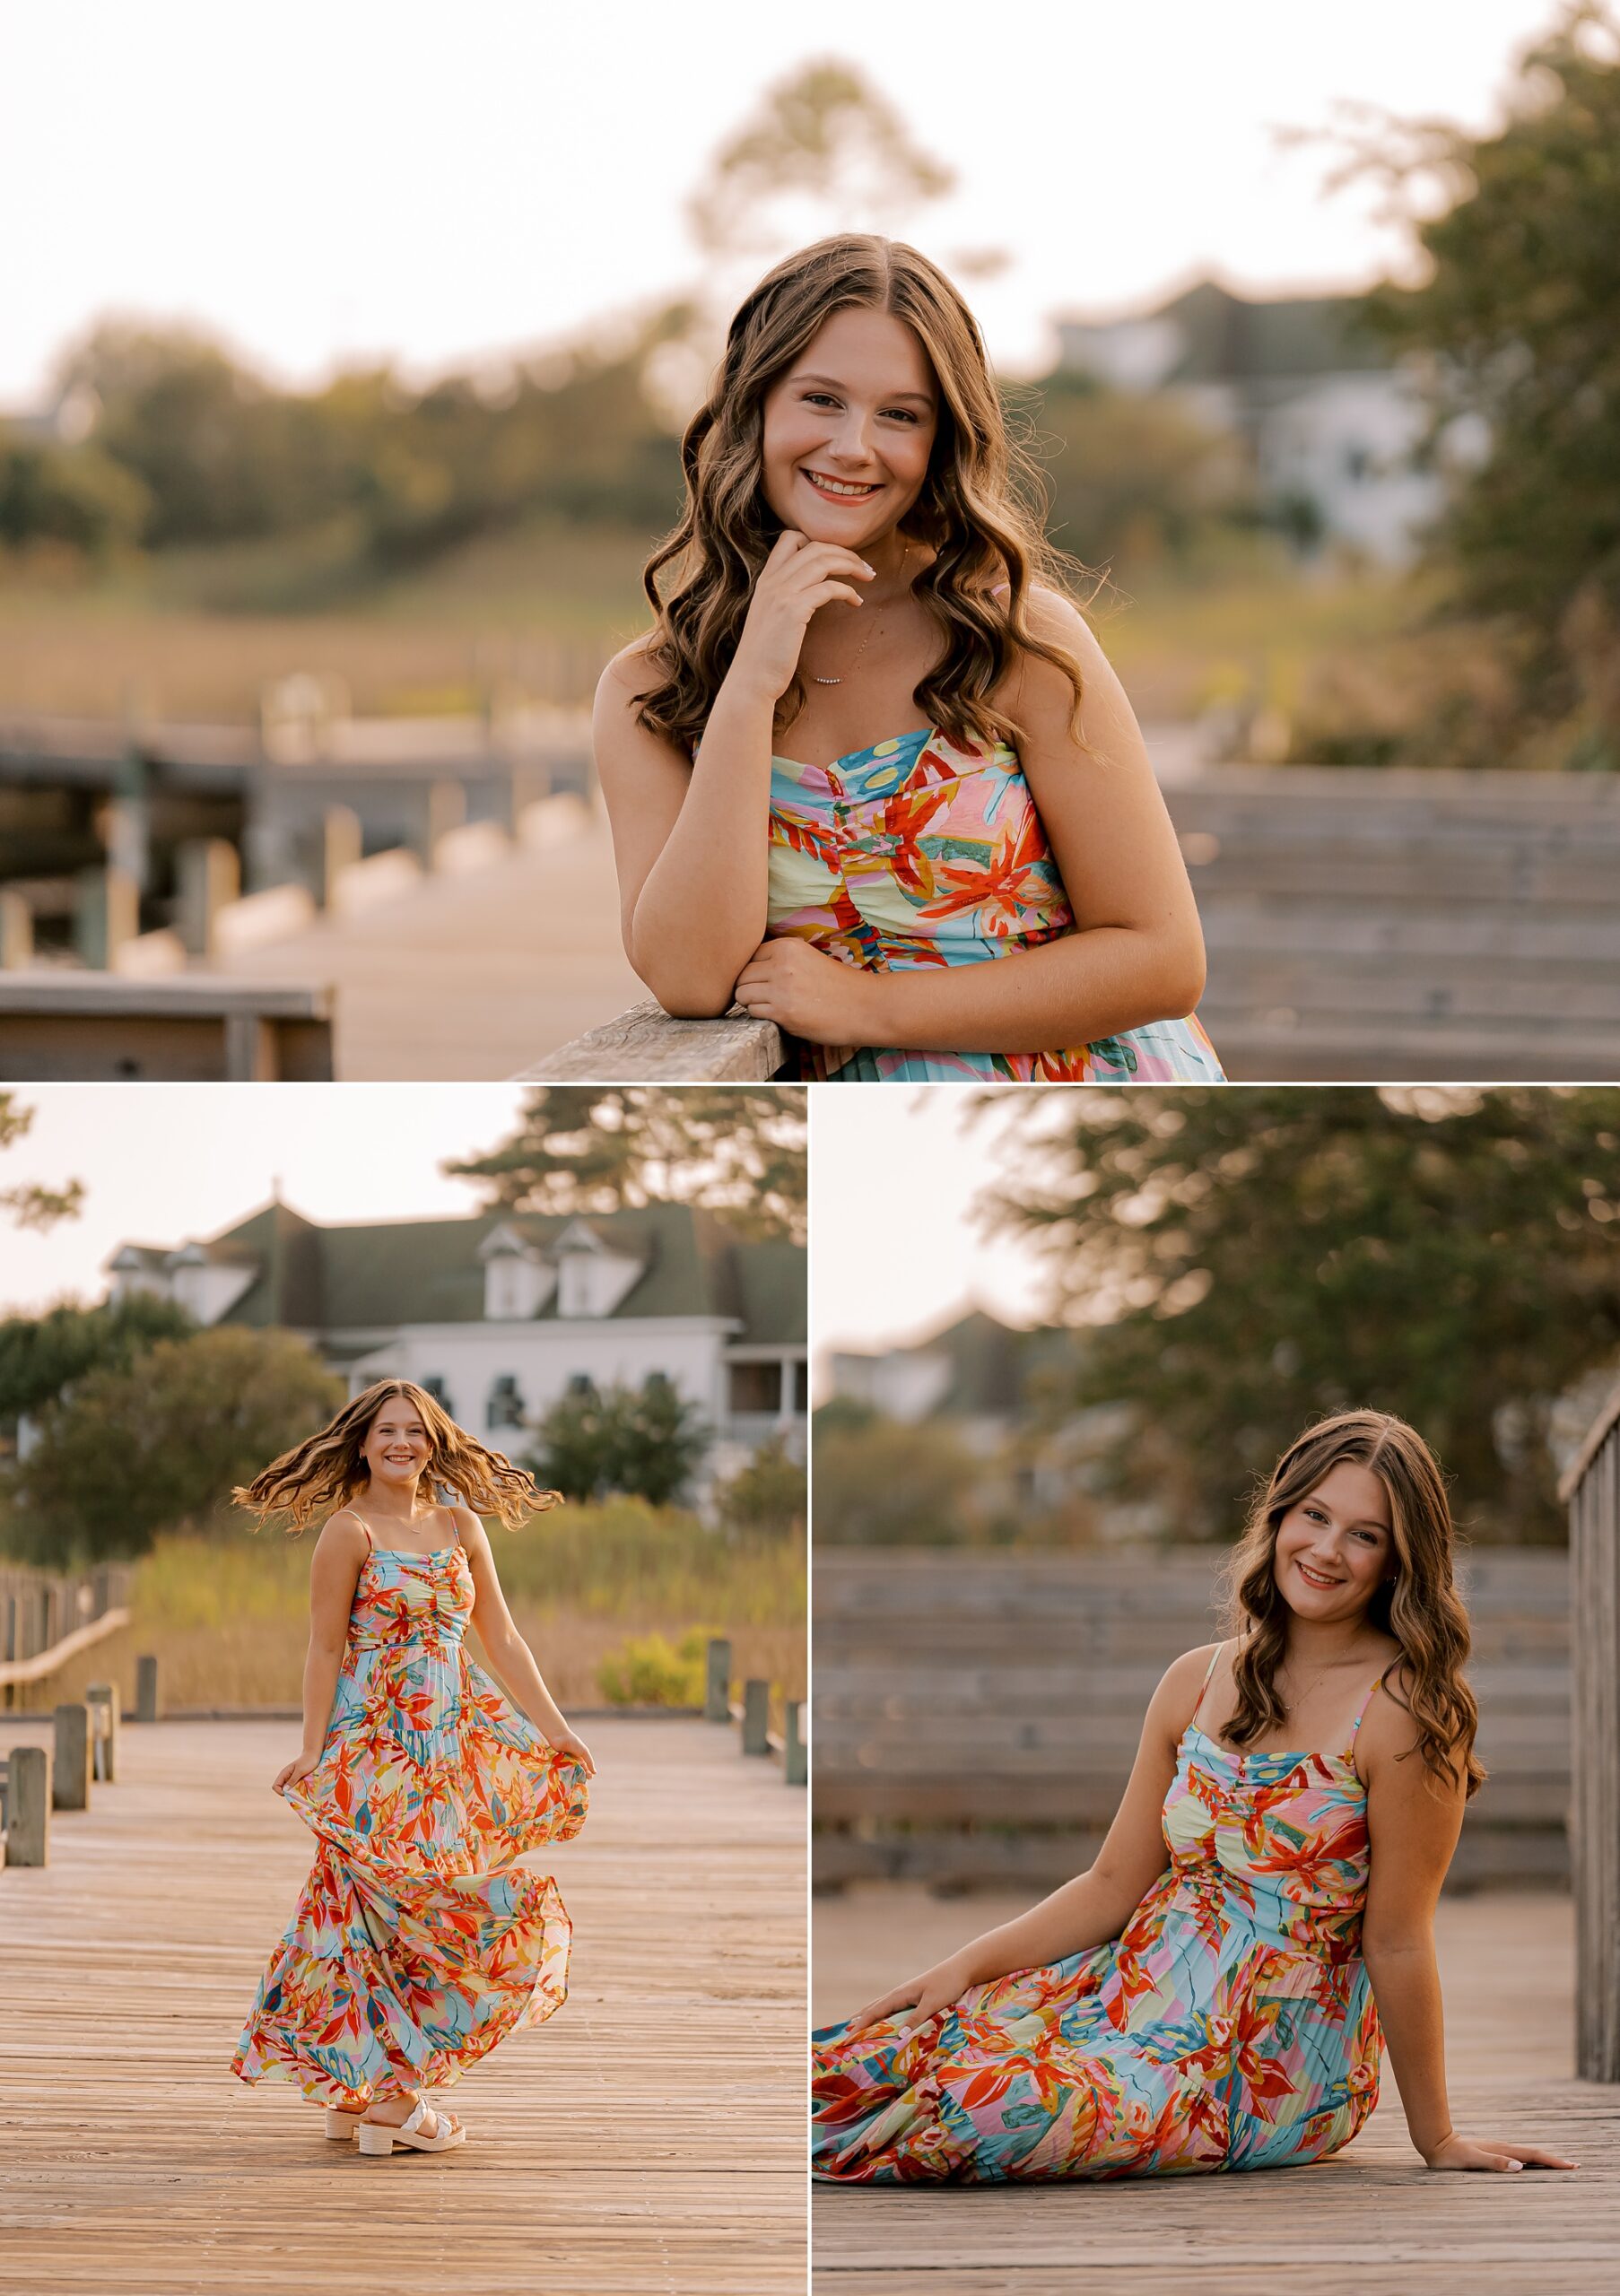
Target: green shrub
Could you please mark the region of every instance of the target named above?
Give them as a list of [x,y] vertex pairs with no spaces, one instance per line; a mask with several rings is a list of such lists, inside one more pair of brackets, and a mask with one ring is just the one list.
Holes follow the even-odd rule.
[[599,1690],[611,1705],[689,1708],[704,1702],[708,1629],[692,1628],[674,1646],[661,1633],[629,1637],[620,1649],[600,1662],[597,1677]]

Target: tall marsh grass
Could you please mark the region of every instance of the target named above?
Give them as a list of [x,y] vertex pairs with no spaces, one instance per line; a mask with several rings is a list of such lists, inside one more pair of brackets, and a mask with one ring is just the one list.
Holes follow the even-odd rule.
[[[563,1709],[603,1704],[602,1669],[612,1668],[631,1639],[659,1634],[677,1644],[695,1628],[730,1635],[736,1674],[763,1675],[780,1699],[804,1697],[806,1681],[805,1551],[800,1539],[733,1544],[685,1512],[623,1500],[538,1516],[513,1534],[494,1526],[490,1539],[510,1610]],[[87,1682],[118,1679],[126,1702],[133,1700],[135,1654],[157,1655],[163,1702],[169,1709],[298,1705],[307,1638],[309,1565],[314,1540],[245,1529],[214,1538],[167,1535],[133,1569],[129,1626],[39,1686],[30,1702],[44,1707],[81,1695]]]

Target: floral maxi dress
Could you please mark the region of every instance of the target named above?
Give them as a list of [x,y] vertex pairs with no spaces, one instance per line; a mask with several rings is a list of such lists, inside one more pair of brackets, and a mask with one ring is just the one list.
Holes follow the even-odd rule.
[[1377,2100],[1380,2034],[1359,1940],[1369,1866],[1365,1791],[1352,1759],[1359,1714],[1344,1752],[1234,1754],[1198,1728],[1194,1709],[1163,1813],[1171,1864],[1113,1943],[970,1989],[960,2003],[902,2039],[893,2019],[851,2037],[840,2026],[815,2035],[814,2168],[823,2179],[871,2182],[1120,2178],[1275,2167],[1318,2161],[1356,2135]]
[[289,1926],[271,1958],[231,2066],[243,2080],[290,2079],[319,2101],[359,2110],[382,2092],[449,2085],[509,2031],[545,2019],[564,2001],[570,1926],[554,1880],[517,1863],[525,1851],[578,1834],[587,1813],[587,1772],[577,1757],[554,1751],[463,1648],[474,1584],[459,1543],[428,1555],[372,1549],[360,1572],[327,1737],[316,1769],[285,1790],[316,1837],[316,1859]]

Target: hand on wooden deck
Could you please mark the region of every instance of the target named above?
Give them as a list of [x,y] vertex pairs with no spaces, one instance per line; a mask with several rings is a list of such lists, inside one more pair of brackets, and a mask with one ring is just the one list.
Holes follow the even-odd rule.
[[1571,2171],[1579,2164],[1544,2147],[1498,2139],[1472,2139],[1453,2132],[1424,2156],[1427,2167],[1436,2170],[1517,2171],[1529,2166]]

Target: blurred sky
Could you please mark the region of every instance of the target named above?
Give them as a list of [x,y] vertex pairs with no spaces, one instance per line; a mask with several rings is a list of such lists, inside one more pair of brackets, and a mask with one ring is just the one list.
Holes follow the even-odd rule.
[[1050,353],[1045,321],[1059,308],[1105,310],[1153,296],[1209,266],[1251,290],[1363,284],[1384,269],[1400,243],[1365,187],[1325,201],[1321,152],[1278,153],[1273,129],[1326,126],[1344,100],[1487,125],[1516,48],[1552,21],[1555,0],[1363,0],[1352,9],[1266,0],[1215,9],[1205,0],[1037,0],[1011,12],[987,0],[933,0],[924,8],[765,9],[750,0],[561,7],[536,0],[341,0],[222,7],[214,0],[61,0],[29,6],[0,7],[0,211],[7,224],[0,298],[0,407],[37,404],[56,355],[95,316],[117,309],[203,322],[283,379],[305,382],[362,354],[397,355],[416,371],[562,337],[591,317],[652,298],[693,274],[680,201],[766,83],[810,57],[832,55],[863,67],[927,148],[959,170],[957,193],[917,216],[911,230],[931,254],[1004,246],[1017,258],[999,281],[968,285],[1002,369],[1032,372]]
[[[988,1238],[974,1218],[974,1204],[1029,1152],[1012,1140],[994,1107],[975,1115],[980,1089],[961,1086],[842,1088],[834,1084],[813,1088],[811,1134],[811,1326],[815,1401],[830,1393],[825,1358],[833,1347],[875,1349],[926,1336],[972,1304],[1023,1326],[1042,1319],[1045,1283],[1032,1251],[1017,1237]],[[1013,1086],[1002,1097],[1013,1107],[1023,1089]]]
[[482,1205],[471,1186],[440,1177],[440,1160],[488,1152],[509,1134],[525,1096],[509,1084],[320,1085],[118,1084],[18,1087],[16,1099],[35,1112],[29,1134],[0,1156],[0,1187],[31,1179],[54,1187],[76,1177],[87,1184],[85,1212],[41,1235],[15,1230],[0,1211],[0,1313],[37,1309],[69,1293],[88,1300],[105,1295],[105,1258],[126,1240],[163,1245],[209,1236],[268,1201],[278,1177],[282,1198],[300,1213],[322,1220],[378,1220],[469,1213]]

